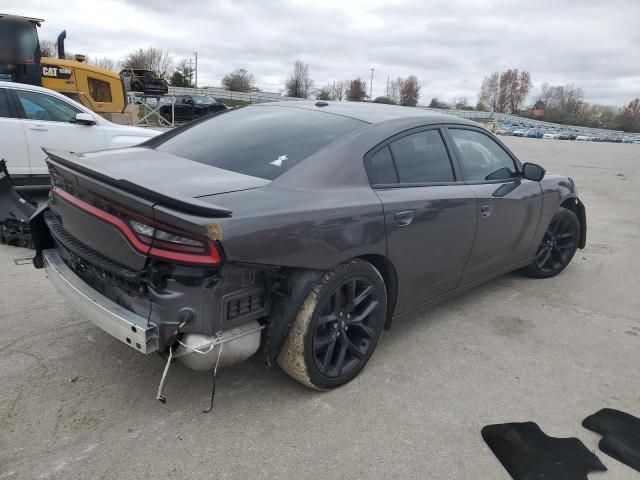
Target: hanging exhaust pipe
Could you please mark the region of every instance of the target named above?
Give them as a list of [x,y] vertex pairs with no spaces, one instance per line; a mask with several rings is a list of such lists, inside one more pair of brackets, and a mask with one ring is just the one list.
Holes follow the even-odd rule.
[[66,37],[66,30],[64,30],[58,35],[57,40],[58,59],[65,59],[65,51],[64,44]]

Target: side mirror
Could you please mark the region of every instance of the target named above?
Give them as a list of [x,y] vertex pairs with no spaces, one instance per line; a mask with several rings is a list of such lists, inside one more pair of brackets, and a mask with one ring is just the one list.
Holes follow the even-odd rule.
[[78,113],[75,118],[75,122],[82,125],[95,125],[96,123],[95,119],[90,115],[86,113]]
[[537,164],[529,163],[524,163],[523,168],[522,175],[524,179],[535,181],[541,181],[544,177],[546,173],[545,169]]

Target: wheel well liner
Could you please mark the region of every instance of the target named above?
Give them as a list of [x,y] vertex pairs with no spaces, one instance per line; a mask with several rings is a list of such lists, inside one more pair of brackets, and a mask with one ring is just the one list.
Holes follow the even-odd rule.
[[[270,313],[266,319],[266,325],[263,333],[261,349],[261,355],[268,366],[274,365],[299,311],[308,295],[316,286],[325,272],[320,270],[294,268],[280,271],[278,278],[273,280],[280,285],[272,293],[272,305]],[[387,291],[387,317],[385,325],[386,329],[390,328],[397,295],[397,276],[395,268],[388,258],[381,255],[370,254],[357,257],[372,264],[382,275]]]
[[567,209],[571,211],[578,217],[580,224],[580,235],[578,247],[581,249],[585,248],[586,242],[587,227],[586,218],[586,213],[584,205],[577,197],[572,197],[565,200],[560,206]]
[[398,286],[398,282],[396,270],[392,262],[385,256],[375,254],[365,255],[358,257],[370,263],[379,271],[383,278],[387,292],[387,319],[385,325],[385,329],[389,329],[391,325],[397,297]]

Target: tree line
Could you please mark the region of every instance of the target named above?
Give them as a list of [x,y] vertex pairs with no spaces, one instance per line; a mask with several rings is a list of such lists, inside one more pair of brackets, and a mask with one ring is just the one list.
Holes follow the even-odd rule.
[[[530,105],[526,103],[533,85],[530,71],[513,68],[501,72],[494,71],[483,79],[475,107],[464,97],[458,98],[449,104],[433,97],[428,106],[432,108],[449,108],[490,111],[524,116],[556,123],[621,130],[640,133],[640,98],[635,98],[623,107],[593,104],[585,101],[583,90],[573,84],[561,85],[542,84],[539,93]],[[414,74],[404,78],[399,77],[387,82],[385,95],[370,99],[367,81],[360,77],[349,80],[336,81],[326,85],[316,87],[310,73],[309,66],[300,60],[296,60],[284,84],[284,94],[291,97],[341,101],[371,101],[379,103],[416,106],[422,90],[418,79]],[[111,70],[124,67],[147,69],[155,72],[174,86],[194,87],[194,66],[190,60],[184,58],[176,61],[168,51],[151,47],[134,51],[119,61],[108,58],[94,58],[85,56],[85,62]],[[239,68],[225,75],[221,81],[223,88],[231,91],[248,92],[257,91],[255,76],[245,68]],[[56,42],[44,40],[41,44],[42,56],[56,56]],[[74,54],[67,52],[66,57],[73,60]]]
[[483,79],[478,98],[477,109],[519,115],[555,123],[605,129],[622,130],[629,132],[640,132],[640,99],[636,98],[621,108],[608,105],[600,105],[587,102],[584,98],[584,91],[573,83],[564,85],[551,85],[544,82],[540,87],[540,92],[533,100],[533,105],[524,106],[532,87],[531,74],[527,71],[520,71],[516,68],[500,72],[494,72]]

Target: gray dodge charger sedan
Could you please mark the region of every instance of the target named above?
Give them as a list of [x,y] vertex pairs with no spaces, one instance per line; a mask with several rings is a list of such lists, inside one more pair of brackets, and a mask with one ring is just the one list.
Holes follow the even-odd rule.
[[493,135],[474,122],[411,108],[371,104],[300,101],[257,105],[225,111],[163,134],[138,147],[81,154],[48,150],[48,167],[53,181],[49,202],[37,211],[30,223],[36,251],[34,266],[47,269],[50,279],[75,308],[114,337],[142,353],[159,352],[194,369],[213,370],[259,354],[269,366],[276,363],[294,379],[314,389],[331,389],[352,380],[367,364],[383,332],[395,320],[517,268],[538,279],[554,276],[565,268],[586,239],[585,211],[571,178],[547,174],[541,166],[521,162]]

